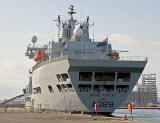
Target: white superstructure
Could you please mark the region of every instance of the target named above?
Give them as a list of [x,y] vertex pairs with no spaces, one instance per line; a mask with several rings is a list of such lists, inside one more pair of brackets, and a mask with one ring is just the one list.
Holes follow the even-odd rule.
[[36,37],[32,38],[33,46],[29,45],[27,48],[26,57],[27,55],[30,59],[34,59],[36,63],[30,72],[32,75],[32,87],[31,96],[32,106],[36,108],[57,110],[70,111],[78,111],[95,112],[94,107],[97,103],[99,113],[105,114],[109,115],[124,101],[132,90],[139,78],[147,62],[147,57],[125,57],[119,56],[119,54],[116,50],[112,50],[112,46],[108,42],[108,38],[101,42],[95,42],[89,38],[89,18],[88,16],[84,22],[77,22],[72,15],[76,13],[72,5],[71,5],[68,12],[69,20],[63,21],[59,15],[57,19],[58,33],[58,42],[53,41],[46,45],[40,48],[35,46],[37,39]]

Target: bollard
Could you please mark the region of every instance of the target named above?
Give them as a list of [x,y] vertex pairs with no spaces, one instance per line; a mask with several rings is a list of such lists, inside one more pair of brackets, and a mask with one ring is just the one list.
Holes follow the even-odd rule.
[[131,104],[128,104],[128,109],[131,115],[131,119],[133,120],[132,113],[132,108]]
[[123,120],[127,120],[127,115],[125,114],[123,118]]
[[82,110],[81,115],[84,115],[84,112]]
[[96,116],[96,118],[98,114],[97,113],[97,104],[95,104],[95,106]]

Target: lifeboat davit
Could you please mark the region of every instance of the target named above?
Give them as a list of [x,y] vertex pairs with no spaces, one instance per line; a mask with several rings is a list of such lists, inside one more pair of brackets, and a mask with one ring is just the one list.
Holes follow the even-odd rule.
[[34,57],[34,61],[37,61],[35,62],[40,61],[45,58],[45,54],[44,51],[40,50],[39,50],[35,53]]

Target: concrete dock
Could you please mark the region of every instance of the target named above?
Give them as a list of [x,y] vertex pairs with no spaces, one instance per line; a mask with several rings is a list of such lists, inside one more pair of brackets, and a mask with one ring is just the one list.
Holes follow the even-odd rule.
[[24,112],[18,113],[14,112],[10,113],[9,112],[5,113],[6,112],[1,112],[0,115],[0,123],[83,123],[81,122],[86,123],[151,123],[153,122],[141,121],[133,120],[133,121],[129,119],[127,120],[123,120],[123,118],[109,117],[101,116],[95,117],[97,116],[85,115],[78,114],[60,113],[56,112],[42,113],[38,113]]

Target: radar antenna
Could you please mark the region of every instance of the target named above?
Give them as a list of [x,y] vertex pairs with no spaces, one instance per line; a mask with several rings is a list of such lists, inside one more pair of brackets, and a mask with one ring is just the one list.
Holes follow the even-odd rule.
[[71,19],[73,19],[73,14],[75,14],[76,13],[74,9],[74,6],[73,5],[69,5],[71,6],[67,8],[69,9],[68,14],[69,14]]
[[33,44],[33,49],[35,46],[36,41],[37,43],[37,36],[33,36],[31,40]]

